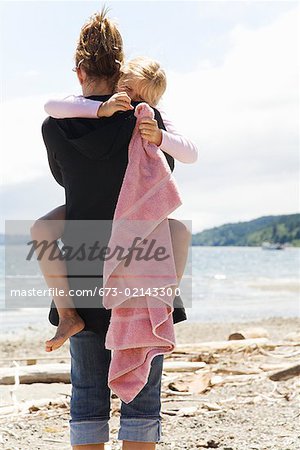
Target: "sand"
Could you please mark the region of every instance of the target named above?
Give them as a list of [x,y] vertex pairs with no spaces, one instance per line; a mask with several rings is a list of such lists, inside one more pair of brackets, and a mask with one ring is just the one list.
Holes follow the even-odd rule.
[[[263,380],[255,379],[242,383],[228,383],[221,386],[214,386],[199,394],[191,396],[183,395],[166,395],[167,383],[163,381],[162,396],[162,438],[156,450],[192,450],[210,448],[218,448],[224,450],[295,450],[300,447],[299,424],[299,377],[276,383],[268,379]],[[69,438],[69,403],[72,385],[60,383],[44,384],[36,383],[29,385],[21,385],[14,390],[12,386],[0,386],[0,448],[7,450],[70,449]],[[271,341],[281,342],[288,339],[292,342],[300,344],[299,330],[300,320],[295,318],[271,318],[260,322],[236,323],[201,323],[183,322],[175,325],[177,344],[222,340],[226,340],[231,332],[250,326],[264,327],[268,331]],[[55,328],[48,324],[37,326],[31,326],[19,333],[11,333],[0,336],[0,363],[3,368],[13,366],[6,358],[40,357],[47,358],[54,356],[58,358],[56,362],[67,362],[69,357],[69,347],[67,342],[62,348],[48,355],[44,350],[44,341],[51,337]],[[271,361],[269,357],[261,355],[257,350],[249,352],[240,352],[229,356],[221,354],[219,362],[224,367],[234,364],[259,364]],[[34,406],[41,399],[61,399],[58,404],[32,408],[31,413],[11,414],[5,417],[1,413],[5,407],[12,405],[13,393],[19,406],[30,400]],[[117,450],[121,448],[117,435],[119,424],[119,400],[113,393],[110,424],[111,439],[110,443],[112,450]],[[299,352],[299,345],[280,348],[280,354],[290,351]],[[280,359],[294,365],[296,360],[285,356]],[[183,373],[181,377],[182,383],[186,380],[187,374]],[[45,359],[39,363],[50,362]],[[272,362],[279,362],[278,357]]]

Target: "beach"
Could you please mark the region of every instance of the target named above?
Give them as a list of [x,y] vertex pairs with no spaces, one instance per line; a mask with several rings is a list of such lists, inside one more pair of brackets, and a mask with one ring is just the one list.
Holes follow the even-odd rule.
[[[177,345],[227,341],[230,334],[239,330],[256,327],[264,329],[268,333],[267,341],[270,345],[251,345],[233,350],[202,350],[192,349],[186,353],[181,351],[165,357],[165,361],[200,361],[207,366],[193,373],[189,371],[179,372],[163,371],[162,386],[162,437],[157,450],[192,450],[208,448],[218,448],[224,450],[297,450],[300,444],[298,427],[299,419],[299,376],[275,382],[265,375],[265,371],[296,364],[300,341],[300,319],[275,317],[254,322],[208,323],[186,321],[175,325]],[[0,448],[7,450],[70,449],[69,438],[69,406],[71,387],[70,383],[35,383],[15,385],[1,385],[0,432]],[[55,328],[47,323],[30,326],[17,332],[11,332],[0,336],[0,363],[2,368],[31,363],[45,364],[69,362],[69,346],[66,342],[63,347],[48,355],[44,350],[44,341],[52,336]],[[110,449],[117,450],[121,448],[117,436],[120,414],[120,400],[112,393],[110,428]],[[207,384],[192,393],[188,392],[190,381]],[[214,378],[207,380],[207,372],[214,371]]]

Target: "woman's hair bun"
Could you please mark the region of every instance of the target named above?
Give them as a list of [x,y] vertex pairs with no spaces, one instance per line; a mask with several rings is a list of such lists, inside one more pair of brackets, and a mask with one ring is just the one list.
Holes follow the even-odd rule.
[[108,8],[103,7],[101,11],[94,13],[83,27],[82,27],[75,54],[75,62],[77,67],[80,60],[81,62],[80,66],[83,67],[89,77],[94,78],[102,78],[100,77],[111,78],[114,84],[120,75],[120,63],[124,62],[123,43],[121,35],[115,22],[107,17]]

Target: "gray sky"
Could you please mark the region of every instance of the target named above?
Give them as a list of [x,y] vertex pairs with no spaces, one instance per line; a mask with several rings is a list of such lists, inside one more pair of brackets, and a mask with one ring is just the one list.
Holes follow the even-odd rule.
[[[159,60],[165,68],[168,76],[168,89],[163,102],[168,114],[182,131],[197,143],[199,150],[199,161],[193,165],[176,162],[175,176],[185,204],[170,216],[192,221],[195,232],[225,223],[248,220],[264,215],[295,213],[299,211],[299,62],[297,58],[297,19],[300,11],[297,2],[259,1],[125,2],[108,2],[111,8],[110,16],[117,18],[124,40],[127,59],[139,55],[146,55]],[[41,136],[41,124],[45,117],[43,106],[48,97],[82,94],[73,72],[73,54],[81,26],[90,15],[102,6],[102,2],[72,1],[25,2],[1,1],[1,41],[2,45],[1,96],[1,213],[0,231],[4,230],[4,219],[35,219],[64,201],[64,191],[53,179],[48,166],[45,149]]]

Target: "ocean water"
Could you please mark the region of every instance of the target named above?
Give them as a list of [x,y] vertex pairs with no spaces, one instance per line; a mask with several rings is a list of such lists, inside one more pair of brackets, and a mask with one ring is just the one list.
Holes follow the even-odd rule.
[[[279,251],[263,250],[259,247],[191,247],[186,272],[188,278],[192,274],[190,281],[192,290],[187,292],[186,299],[182,293],[182,299],[185,304],[188,320],[200,322],[221,322],[254,320],[271,317],[299,317],[300,307],[300,248],[287,248]],[[47,324],[48,308],[22,308],[14,310],[4,310],[5,280],[4,247],[0,245],[0,309],[0,333],[10,330],[15,330],[31,325]]]

